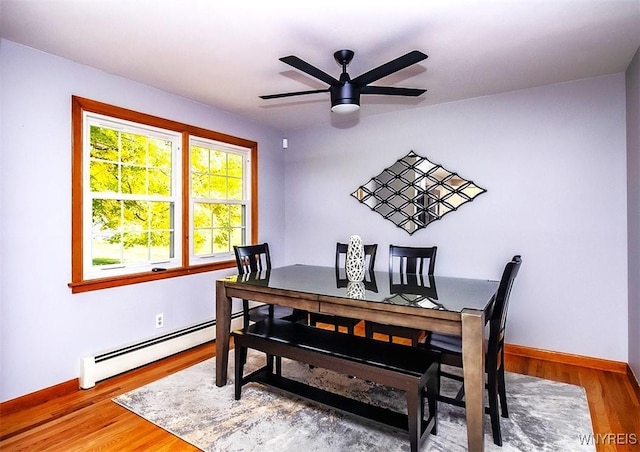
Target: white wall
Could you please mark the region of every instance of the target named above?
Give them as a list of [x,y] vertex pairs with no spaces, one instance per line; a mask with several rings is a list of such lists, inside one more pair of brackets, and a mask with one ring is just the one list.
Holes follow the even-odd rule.
[[[627,239],[625,145],[625,81],[623,73],[603,77],[502,94],[363,119],[352,127],[317,127],[290,134],[286,160],[286,262],[309,262],[328,265],[332,263],[335,241],[346,241],[351,234],[360,234],[367,243],[378,243],[380,247],[376,268],[386,269],[389,244],[439,246],[436,274],[498,279],[507,260],[514,254],[523,254],[523,265],[512,294],[507,339],[509,343],[627,362],[628,355],[627,316]],[[411,236],[352,198],[349,193],[411,150],[487,188],[486,193]],[[367,97],[363,95],[362,109],[367,109]]]
[[629,272],[629,306],[628,311],[629,333],[629,364],[633,371],[636,379],[640,379],[640,230],[640,48],[636,53],[626,72],[627,102],[627,164],[629,245],[628,250],[629,256],[628,260]]
[[[283,207],[284,169],[280,132],[253,123],[236,116],[124,79],[7,41],[2,39],[0,46],[0,380],[0,402],[78,377],[80,357],[210,319],[215,316],[214,282],[217,277],[235,271],[213,272],[74,295],[69,290],[71,259],[71,121],[71,96],[76,95],[245,138],[259,142],[260,239],[270,241],[275,265],[284,263]],[[165,326],[162,331],[154,328],[155,314],[161,312],[165,315]]]

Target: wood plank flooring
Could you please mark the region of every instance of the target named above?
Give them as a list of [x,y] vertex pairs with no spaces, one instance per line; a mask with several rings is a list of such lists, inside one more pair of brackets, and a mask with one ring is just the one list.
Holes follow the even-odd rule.
[[[194,451],[198,449],[157,427],[111,401],[113,397],[215,356],[215,343],[209,343],[116,377],[100,382],[93,389],[77,391],[53,398],[33,407],[0,413],[0,451],[38,450],[57,451]],[[585,387],[590,407],[595,435],[600,435],[597,451],[640,451],[640,403],[627,375],[517,356],[507,356],[506,367],[510,371],[578,385]],[[634,437],[637,444],[624,444],[633,442]]]

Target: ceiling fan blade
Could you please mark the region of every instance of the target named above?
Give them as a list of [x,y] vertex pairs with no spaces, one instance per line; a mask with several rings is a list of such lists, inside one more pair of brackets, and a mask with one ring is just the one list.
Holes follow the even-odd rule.
[[295,56],[294,55],[283,57],[279,60],[294,67],[330,85],[340,83],[336,79],[328,74],[306,62]]
[[353,79],[352,82],[361,86],[366,85],[407,67],[426,59],[429,56],[419,51],[415,50],[406,54],[369,71]]
[[323,92],[327,92],[330,90],[328,89],[324,89],[320,90],[314,90],[295,92],[277,94],[269,95],[265,95],[259,96],[260,98],[265,99],[271,99],[278,98],[295,96],[302,95],[319,93]]
[[361,94],[375,94],[386,95],[409,96],[416,97],[422,94],[428,90],[424,89],[419,89],[407,88],[395,87],[373,86],[364,86],[360,90]]

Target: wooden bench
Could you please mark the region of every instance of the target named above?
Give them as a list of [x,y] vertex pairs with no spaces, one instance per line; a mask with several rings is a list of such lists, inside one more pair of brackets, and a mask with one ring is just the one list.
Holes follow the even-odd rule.
[[[409,436],[411,451],[417,451],[430,432],[436,435],[437,427],[437,397],[439,390],[439,356],[425,349],[390,343],[313,327],[279,319],[268,319],[254,324],[245,329],[233,332],[235,347],[235,399],[240,400],[242,386],[253,381],[263,383],[320,403],[406,431]],[[371,405],[298,382],[282,375],[280,362],[282,357],[406,391],[407,414]],[[244,375],[244,358],[249,348],[267,353],[266,365],[248,375]],[[424,400],[426,394],[430,416],[425,420]]]

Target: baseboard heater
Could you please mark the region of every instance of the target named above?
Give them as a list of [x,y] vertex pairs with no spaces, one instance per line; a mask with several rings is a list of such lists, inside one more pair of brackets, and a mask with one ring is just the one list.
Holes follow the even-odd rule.
[[[87,389],[94,387],[97,382],[169,356],[215,339],[216,324],[215,319],[146,340],[94,355],[83,357],[81,361],[80,379],[80,388]],[[232,315],[231,329],[242,328],[242,313]]]

